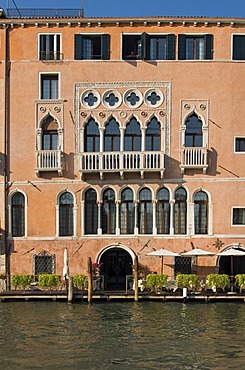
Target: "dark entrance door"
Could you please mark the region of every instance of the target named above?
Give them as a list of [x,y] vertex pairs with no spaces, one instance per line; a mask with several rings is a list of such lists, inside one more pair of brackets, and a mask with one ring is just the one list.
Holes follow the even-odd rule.
[[132,275],[132,258],[128,252],[121,248],[115,248],[105,251],[100,260],[102,264],[100,272],[104,276],[105,280],[105,290],[126,290],[126,275]]
[[219,273],[222,274],[226,274],[230,276],[235,276],[238,274],[244,274],[245,272],[245,256],[222,256],[220,257],[219,266]]

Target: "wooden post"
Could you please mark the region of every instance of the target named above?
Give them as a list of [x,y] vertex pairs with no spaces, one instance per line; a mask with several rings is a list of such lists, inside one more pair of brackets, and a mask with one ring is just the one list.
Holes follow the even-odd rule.
[[138,301],[138,256],[135,256],[133,268],[134,274],[134,288],[135,286],[134,295],[134,299],[137,303]]
[[92,301],[93,286],[92,275],[92,264],[91,257],[88,257],[87,264],[88,281],[88,303],[91,303]]
[[68,303],[72,303],[73,301],[73,279],[70,275],[68,278]]

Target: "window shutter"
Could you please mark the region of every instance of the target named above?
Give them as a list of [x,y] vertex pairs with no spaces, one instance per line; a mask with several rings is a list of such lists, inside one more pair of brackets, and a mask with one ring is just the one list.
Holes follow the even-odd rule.
[[233,60],[245,60],[245,36],[243,35],[234,35],[233,38]]
[[149,35],[147,33],[143,33],[141,36],[141,46],[140,59],[143,60],[148,60],[150,59],[149,52],[150,48],[149,47],[150,40],[149,42]]
[[75,60],[79,60],[83,59],[82,51],[83,43],[83,39],[82,35],[78,34],[75,34],[75,38],[74,42],[75,40],[74,51],[74,58]]
[[167,51],[166,55],[167,53],[166,59],[169,60],[175,60],[175,51],[176,53],[175,46],[175,36],[174,34],[170,34],[168,35],[167,35],[166,39],[167,47]]
[[178,59],[181,60],[185,60],[186,58],[186,36],[184,35],[179,35],[178,38]]
[[212,34],[209,34],[205,35],[205,59],[213,59],[213,36]]
[[109,60],[110,58],[110,35],[108,34],[103,34],[101,37],[101,52],[102,60]]

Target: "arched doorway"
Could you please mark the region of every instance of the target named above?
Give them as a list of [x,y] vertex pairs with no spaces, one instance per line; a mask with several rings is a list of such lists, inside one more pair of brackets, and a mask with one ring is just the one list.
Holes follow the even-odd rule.
[[101,264],[100,273],[102,275],[104,275],[104,290],[126,290],[126,275],[132,275],[133,273],[134,254],[132,250],[126,247],[121,246],[117,245],[111,245],[102,250],[96,261]]
[[[226,255],[220,256],[218,261],[219,271],[220,274],[226,274],[230,276],[232,276],[232,281],[237,274],[241,274],[245,273],[245,255],[236,255],[235,253],[230,255]],[[233,245],[229,246],[222,251],[222,253],[228,252],[227,253],[229,254],[229,250],[235,250],[240,251],[245,253],[245,249],[242,245],[238,244],[240,245]]]

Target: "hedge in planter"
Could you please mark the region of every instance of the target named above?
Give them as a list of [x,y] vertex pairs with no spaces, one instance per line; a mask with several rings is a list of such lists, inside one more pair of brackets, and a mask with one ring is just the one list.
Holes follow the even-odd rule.
[[43,288],[48,288],[51,290],[55,288],[59,285],[60,281],[60,276],[55,274],[41,274],[39,275],[38,276],[38,285]]
[[237,274],[235,277],[236,283],[238,286],[240,290],[241,293],[244,288],[245,290],[245,274]]
[[176,281],[178,288],[183,288],[185,287],[189,289],[190,290],[194,290],[198,287],[199,283],[199,280],[197,275],[195,274],[178,274],[176,277]]
[[220,288],[224,291],[225,291],[225,288],[230,284],[230,280],[228,275],[224,274],[209,274],[206,279],[206,284],[214,291],[212,292],[217,292],[217,289]]
[[22,289],[25,291],[28,286],[34,281],[33,275],[19,274],[15,274],[17,275],[12,275],[11,280],[11,284],[15,289],[16,290],[18,288]]
[[77,274],[73,275],[73,283],[74,287],[76,287],[78,289],[83,289],[85,288],[86,276],[81,274]]
[[146,286],[152,290],[162,289],[162,288],[166,286],[168,276],[165,274],[148,274],[146,277]]

